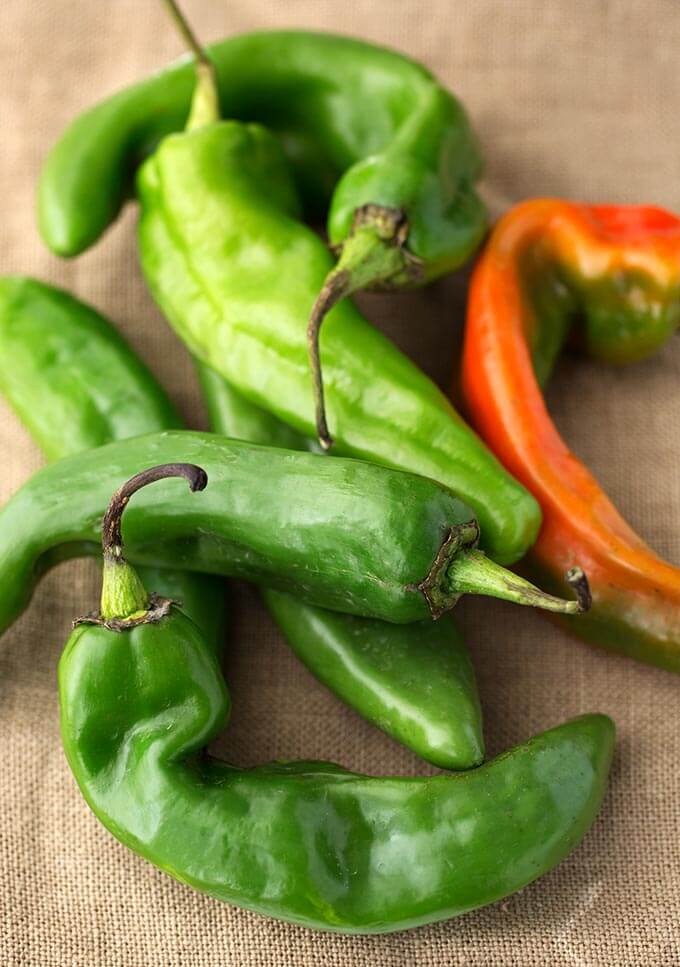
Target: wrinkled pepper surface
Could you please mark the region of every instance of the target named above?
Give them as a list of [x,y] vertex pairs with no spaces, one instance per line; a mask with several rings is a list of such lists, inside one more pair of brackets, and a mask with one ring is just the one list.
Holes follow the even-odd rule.
[[167,472],[185,473],[194,489],[206,484],[199,466],[152,469],[124,485],[112,501],[104,521],[104,579],[100,612],[82,619],[69,638],[59,668],[62,737],[67,759],[85,799],[99,819],[120,841],[180,881],[221,900],[310,927],[353,933],[391,932],[450,917],[498,899],[526,885],[562,860],[582,838],[600,808],[613,751],[615,727],[605,715],[586,715],[543,733],[469,773],[421,778],[364,776],[327,762],[277,762],[244,771],[210,757],[205,747],[226,725],[230,700],[217,663],[196,625],[169,602],[148,594],[122,553],[120,512],[144,478],[154,481]]
[[635,362],[658,350],[676,329],[680,318],[680,219],[658,208],[591,206],[550,199],[523,202],[502,218],[493,232],[475,270],[470,291],[463,361],[463,389],[473,423],[502,462],[540,500],[545,522],[529,557],[530,572],[551,584],[577,559],[588,572],[594,605],[582,621],[569,623],[573,632],[593,644],[680,673],[680,569],[661,560],[625,522],[585,466],[569,450],[550,419],[541,391],[568,334],[592,357],[615,364]]

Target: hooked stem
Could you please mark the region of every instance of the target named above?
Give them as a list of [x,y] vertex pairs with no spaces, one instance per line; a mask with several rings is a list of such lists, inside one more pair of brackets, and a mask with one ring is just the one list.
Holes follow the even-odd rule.
[[150,483],[171,477],[182,477],[186,479],[192,492],[203,490],[207,484],[207,475],[203,469],[193,464],[171,463],[150,468],[135,475],[120,487],[112,497],[103,520],[102,533],[103,565],[103,579],[99,617],[105,621],[133,621],[143,617],[149,608],[150,598],[136,571],[124,558],[121,529],[122,515],[132,495]]
[[189,131],[220,120],[219,88],[216,70],[205,49],[198,40],[176,0],[161,0],[187,46],[194,56],[196,63],[196,84],[193,95],[189,115],[185,129]]
[[326,316],[339,301],[351,294],[352,290],[348,273],[337,268],[329,273],[320,292],[315,301],[309,319],[307,331],[308,353],[313,385],[316,430],[320,446],[327,451],[332,447],[334,441],[330,435],[327,422],[322,368],[320,358],[319,338],[321,326]]
[[481,594],[561,614],[577,614],[585,612],[591,607],[592,599],[587,577],[580,567],[573,567],[566,573],[566,581],[574,590],[577,598],[570,600],[562,599],[544,592],[523,578],[495,563],[480,550],[471,550],[454,558],[447,571],[447,580],[452,594],[468,593]]
[[337,264],[327,276],[311,311],[307,331],[309,361],[312,375],[317,434],[322,448],[328,451],[334,442],[328,430],[319,342],[321,326],[326,316],[338,302],[360,290],[370,288],[390,288],[418,279],[422,274],[422,266],[419,260],[408,253],[405,246],[408,229],[407,219],[402,211],[377,205],[366,205],[356,210],[351,234],[342,244]]

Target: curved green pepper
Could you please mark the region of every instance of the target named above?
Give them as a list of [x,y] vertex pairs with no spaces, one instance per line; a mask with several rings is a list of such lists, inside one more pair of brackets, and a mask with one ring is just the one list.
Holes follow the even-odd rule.
[[[0,277],[0,391],[48,459],[54,460],[143,433],[179,427],[180,419],[162,388],[112,325],[91,307],[56,288],[25,276]],[[217,653],[221,651],[224,634],[224,583],[213,576],[146,568],[143,578],[163,595],[182,602],[183,610],[197,623]]]
[[190,501],[167,486],[142,495],[127,517],[129,554],[135,562],[234,576],[293,593],[314,605],[400,623],[436,616],[453,606],[462,593],[478,592],[571,614],[588,608],[587,581],[578,568],[568,575],[579,600],[566,601],[544,594],[513,573],[503,570],[475,548],[479,529],[471,510],[436,481],[360,461],[267,448],[208,434],[177,430],[133,438],[65,459],[36,473],[0,511],[0,629],[6,627],[26,604],[38,575],[64,557],[92,553],[99,539],[101,517],[112,484],[151,464],[181,462],[205,465],[213,484],[207,493]]
[[[315,676],[368,720],[433,764],[450,769],[465,769],[483,760],[483,743],[481,713],[473,669],[461,635],[450,615],[443,615],[440,620],[399,625],[337,613],[310,605],[282,592],[262,588],[263,600],[284,634],[291,648]],[[197,368],[212,428],[219,433],[257,443],[298,449],[315,448],[316,444],[299,436],[293,429],[241,397],[216,373],[200,363]]]
[[[196,626],[169,603],[150,598],[123,557],[120,542],[120,506],[142,479],[122,487],[107,513],[104,530],[105,582],[101,610],[73,631],[59,664],[61,727],[66,756],[83,795],[98,818],[122,842],[177,879],[221,900],[307,926],[349,932],[386,932],[451,917],[500,898],[526,885],[563,859],[585,834],[601,804],[613,751],[615,727],[607,716],[587,715],[538,736],[476,770],[455,776],[377,778],[354,774],[328,762],[282,762],[243,771],[207,756],[205,747],[226,725],[230,702],[219,668]],[[201,485],[198,468],[174,467],[173,472],[189,472],[194,487]],[[149,479],[169,471],[158,467]]]
[[[178,425],[178,418],[158,384],[108,322],[89,307],[57,289],[29,278],[9,277],[0,279],[0,389],[41,447],[53,459],[146,431]],[[481,712],[470,658],[450,615],[437,622],[399,626],[332,613],[297,601],[290,596],[265,589],[262,593],[292,648],[316,676],[362,715],[427,760],[444,768],[464,770],[483,759]],[[238,396],[215,372],[204,370],[201,380],[213,426],[220,432],[252,441],[292,448],[304,446],[294,430]],[[220,580],[187,572],[145,568],[142,577],[147,586],[181,603],[182,610],[200,625],[207,639],[222,647],[223,586]]]
[[[228,116],[261,122],[277,134],[296,172],[299,186],[315,214],[331,198],[328,228],[330,244],[340,247],[351,235],[356,214],[369,206],[400,213],[407,223],[407,236],[382,240],[376,236],[376,245],[404,247],[396,284],[410,276],[409,263],[417,259],[419,279],[433,278],[462,264],[480,243],[486,224],[484,209],[473,187],[482,166],[477,145],[462,105],[424,69],[403,55],[347,37],[296,31],[249,33],[222,41],[207,48],[218,78],[220,104]],[[39,216],[42,238],[55,253],[72,257],[91,245],[117,215],[130,190],[133,170],[164,136],[185,126],[194,90],[194,66],[185,59],[100,103],[77,118],[50,152],[40,177]]]

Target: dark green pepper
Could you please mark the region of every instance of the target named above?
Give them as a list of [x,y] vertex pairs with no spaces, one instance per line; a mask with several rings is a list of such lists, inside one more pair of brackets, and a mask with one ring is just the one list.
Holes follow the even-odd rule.
[[[0,278],[0,389],[43,450],[54,459],[137,433],[178,425],[178,418],[158,384],[108,322],[89,307],[57,289],[28,278]],[[483,756],[481,712],[470,658],[450,615],[434,622],[398,626],[334,613],[299,602],[287,595],[264,589],[263,596],[295,652],[318,678],[366,718],[428,760],[443,768],[464,769],[480,762]],[[229,435],[290,448],[304,447],[305,443],[292,429],[237,395],[218,375],[204,368],[200,378],[214,428]],[[222,646],[223,589],[221,580],[186,572],[144,569],[142,580],[166,597],[177,600],[218,649]]]
[[193,488],[203,485],[200,468],[176,466],[152,470],[123,486],[112,502],[104,523],[104,583],[101,612],[86,618],[72,633],[59,665],[62,739],[68,761],[84,797],[97,816],[119,840],[180,881],[224,901],[307,926],[346,932],[382,932],[402,929],[453,916],[498,899],[528,884],[564,858],[582,838],[600,808],[613,751],[615,727],[607,716],[586,715],[540,735],[478,769],[455,776],[379,778],[353,774],[329,762],[280,762],[242,771],[210,757],[204,748],[226,725],[230,701],[217,664],[196,626],[170,603],[148,595],[122,554],[119,513],[136,488],[169,472],[187,474]]
[[[313,674],[362,715],[428,761],[447,769],[464,769],[483,761],[483,744],[481,714],[472,664],[460,633],[449,613],[439,620],[400,625],[342,614],[307,604],[287,594],[263,588],[262,597],[293,650]],[[316,444],[297,435],[294,430],[240,396],[215,372],[199,364],[198,371],[212,429],[229,436],[264,444],[299,449],[314,449]]]
[[0,628],[6,627],[26,604],[38,575],[60,559],[97,550],[101,518],[112,483],[129,478],[135,469],[159,463],[201,463],[211,476],[211,490],[192,501],[168,487],[143,494],[127,517],[130,558],[139,563],[234,576],[293,593],[314,605],[400,623],[435,617],[453,606],[462,593],[481,593],[565,613],[577,613],[588,607],[587,581],[578,567],[567,576],[579,599],[569,602],[547,595],[475,549],[480,528],[468,507],[435,481],[361,461],[273,449],[206,434],[177,430],[133,438],[65,459],[36,473],[0,511]]

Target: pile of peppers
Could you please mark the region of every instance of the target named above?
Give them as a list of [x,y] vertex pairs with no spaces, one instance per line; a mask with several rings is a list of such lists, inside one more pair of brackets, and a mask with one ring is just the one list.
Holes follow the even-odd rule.
[[[551,424],[540,390],[568,339],[608,363],[632,362],[654,352],[670,337],[680,319],[680,220],[658,209],[588,206],[548,199],[519,204],[492,229],[472,276],[462,366],[464,399],[475,433],[428,378],[367,321],[349,299],[354,291],[419,286],[467,262],[487,235],[486,214],[474,187],[481,167],[478,147],[464,109],[424,68],[393,52],[347,38],[298,31],[235,36],[203,51],[174,0],[164,2],[194,56],[96,105],[73,122],[44,163],[39,186],[39,229],[52,252],[72,258],[95,243],[132,194],[139,202],[138,256],[151,294],[193,357],[213,432],[186,430],[166,394],[109,321],[71,295],[27,277],[0,278],[0,390],[50,461],[0,511],[0,630],[8,627],[26,606],[42,573],[67,557],[95,555],[103,562],[101,606],[76,621],[59,666],[62,737],[68,763],[89,806],[117,839],[175,878],[224,901],[308,927],[362,933],[398,930],[458,915],[521,889],[568,855],[590,827],[603,799],[614,746],[614,724],[604,715],[583,714],[485,763],[480,704],[470,658],[450,612],[461,594],[485,594],[541,608],[587,642],[678,672],[680,668],[680,571],[659,560],[630,529]],[[319,761],[276,762],[244,771],[211,757],[205,747],[227,725],[230,698],[219,665],[226,626],[224,577],[253,581],[294,652],[321,681],[368,720],[444,772],[427,778],[370,777]],[[326,214],[329,246],[310,227]]]

